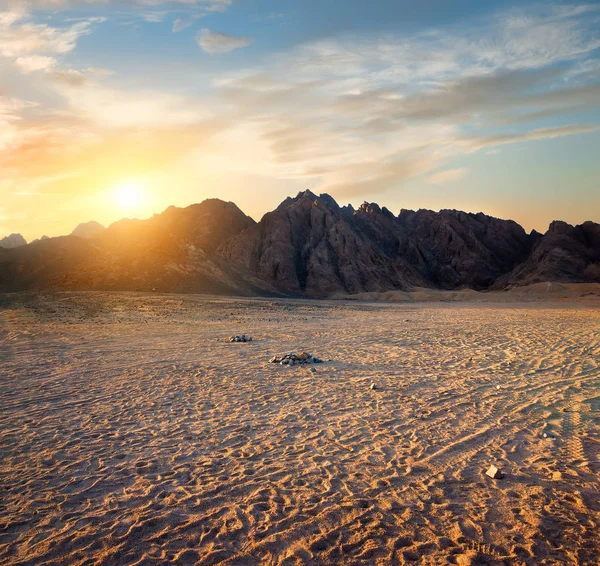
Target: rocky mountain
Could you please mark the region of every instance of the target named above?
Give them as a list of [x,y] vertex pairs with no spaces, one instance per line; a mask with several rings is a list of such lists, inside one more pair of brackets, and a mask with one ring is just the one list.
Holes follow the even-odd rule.
[[[250,227],[220,246],[219,253],[242,269],[292,292],[314,296],[325,296],[338,292],[356,293],[362,291],[379,291],[426,284],[419,273],[400,256],[387,253],[384,244],[360,229],[354,221],[355,211],[350,208],[340,208],[334,200],[327,195],[317,196],[307,190],[293,199],[287,199],[274,211],[265,215],[259,223]],[[376,228],[374,223],[372,229],[385,232],[385,228]]]
[[572,226],[562,221],[553,221],[548,230],[542,237],[537,237],[531,253],[525,260],[508,273],[499,277],[493,288],[498,288],[549,281],[560,282],[600,282],[600,225],[589,221],[577,226]]
[[71,235],[76,236],[83,238],[93,238],[97,236],[106,230],[106,229],[103,225],[95,221],[91,221],[86,223],[81,223],[72,231]]
[[10,249],[26,245],[27,242],[22,235],[17,233],[14,233],[10,235],[1,239],[0,240],[0,248]]
[[121,220],[89,237],[66,236],[37,242],[14,249],[0,249],[0,292],[47,288],[189,292],[236,295],[283,295],[325,297],[334,295],[409,289],[416,286],[444,289],[498,289],[543,281],[600,282],[600,225],[590,222],[575,227],[554,221],[546,234],[527,233],[513,221],[451,210],[434,211],[401,211],[398,216],[374,203],[365,203],[355,210],[352,206],[340,207],[332,197],[306,191],[286,200],[256,223],[234,204],[212,199],[183,209],[172,207],[148,220]]
[[420,210],[416,212],[403,210],[398,217],[403,245],[398,252],[417,268],[424,278],[434,286],[446,289],[467,287],[479,290],[486,289],[500,276],[511,270],[528,256],[536,239],[534,234],[529,235],[515,222],[490,217],[480,213],[474,214],[451,210],[443,210],[437,213],[427,210]]
[[0,250],[0,290],[7,291],[55,288],[74,290],[115,290],[189,292],[238,295],[277,294],[277,288],[241,272],[211,252],[219,243],[255,223],[233,204],[215,200],[210,200],[183,209],[172,207],[148,220],[122,220],[112,225],[93,239],[69,236],[40,241],[16,250]]
[[496,219],[485,215],[446,210],[437,213],[425,210],[403,211],[397,216],[373,203],[364,203],[357,211],[350,207],[341,207],[328,195],[317,196],[307,190],[293,199],[287,199],[274,211],[265,215],[261,221],[221,246],[219,252],[240,267],[263,279],[271,281],[291,291],[314,296],[327,296],[335,292],[350,293],[381,291],[393,289],[406,290],[414,285],[450,289],[465,287],[484,289],[527,257],[535,239],[514,222]]

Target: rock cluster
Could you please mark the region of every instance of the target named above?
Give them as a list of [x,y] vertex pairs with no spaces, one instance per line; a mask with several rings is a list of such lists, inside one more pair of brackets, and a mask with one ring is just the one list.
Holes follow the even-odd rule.
[[252,337],[248,337],[245,335],[240,335],[242,336],[235,335],[237,336],[233,336],[229,337],[228,341],[231,343],[236,342],[250,342],[254,339]]
[[275,356],[270,359],[268,363],[278,363],[281,365],[290,365],[288,366],[311,364],[309,363],[317,364],[322,363],[322,360],[306,352],[303,352],[299,354],[291,353],[285,354],[281,356]]

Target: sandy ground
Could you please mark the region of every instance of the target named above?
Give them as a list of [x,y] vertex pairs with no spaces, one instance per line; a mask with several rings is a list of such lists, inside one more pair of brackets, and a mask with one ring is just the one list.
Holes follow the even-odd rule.
[[[0,295],[0,564],[307,564],[598,564],[600,553],[600,309],[589,304],[483,304],[322,302],[271,300],[227,300],[195,297],[73,293],[54,296]],[[266,363],[271,355],[305,350],[326,360],[315,373]],[[491,463],[501,467],[506,477],[495,481],[482,473]],[[252,343],[229,344],[225,337],[245,333],[255,337]]]

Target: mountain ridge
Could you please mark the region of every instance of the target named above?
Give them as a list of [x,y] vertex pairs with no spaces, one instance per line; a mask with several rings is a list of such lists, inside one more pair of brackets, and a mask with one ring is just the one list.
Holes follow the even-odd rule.
[[10,235],[0,239],[0,248],[9,249],[15,248],[20,246],[27,245],[27,242],[23,236],[19,233],[12,233]]
[[[365,202],[356,209],[350,205],[341,206],[328,194],[318,195],[308,190],[286,199],[256,222],[233,203],[214,198],[183,208],[171,207],[147,220],[120,220],[85,237],[67,236],[45,240],[10,249],[0,248],[0,291],[57,289],[80,290],[152,290],[237,295],[277,295],[322,297],[403,290],[414,288],[495,290],[545,281],[568,282],[600,282],[600,224],[589,221],[575,227],[561,221],[552,221],[546,234],[526,231],[514,221],[451,209],[414,211],[403,209],[396,215],[380,204]],[[94,229],[101,225],[87,223]]]

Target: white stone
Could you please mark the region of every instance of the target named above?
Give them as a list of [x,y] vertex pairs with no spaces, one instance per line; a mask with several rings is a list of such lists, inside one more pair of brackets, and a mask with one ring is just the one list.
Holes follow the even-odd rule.
[[492,478],[493,479],[499,479],[502,477],[502,473],[500,471],[496,466],[492,465],[491,465],[486,472],[486,475]]

